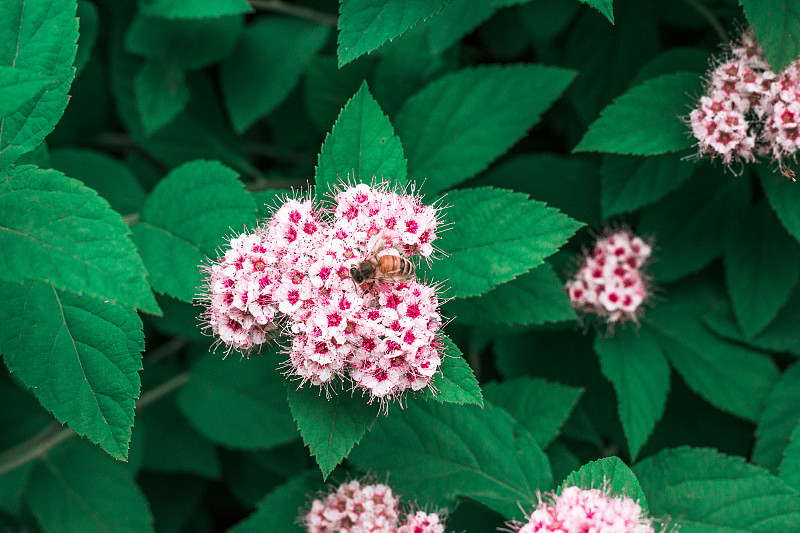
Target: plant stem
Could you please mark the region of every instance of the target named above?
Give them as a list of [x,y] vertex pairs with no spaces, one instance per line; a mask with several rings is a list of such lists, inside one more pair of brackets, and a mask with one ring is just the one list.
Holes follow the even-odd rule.
[[288,14],[316,22],[320,24],[333,27],[337,26],[338,17],[321,12],[308,7],[299,5],[282,0],[250,0],[250,5],[255,8],[261,10],[273,11]]
[[703,4],[701,0],[684,0],[684,2],[695,10],[706,20],[722,42],[730,41],[730,37],[721,23],[714,13],[707,6]]

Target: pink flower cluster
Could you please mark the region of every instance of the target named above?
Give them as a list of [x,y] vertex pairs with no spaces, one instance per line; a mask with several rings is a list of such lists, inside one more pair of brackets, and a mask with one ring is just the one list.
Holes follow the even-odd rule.
[[442,325],[436,288],[417,281],[409,272],[384,279],[366,279],[359,287],[351,276],[351,269],[366,261],[376,263],[383,255],[395,255],[400,262],[416,257],[431,258],[438,225],[438,207],[423,205],[418,197],[362,184],[336,192],[331,208],[321,209],[310,199],[286,199],[269,220],[253,232],[235,237],[226,253],[209,267],[204,292],[206,324],[226,347],[246,353],[263,345],[278,328],[290,337],[289,358],[290,373],[311,384],[326,386],[338,378],[349,379],[359,388],[370,394],[370,400],[396,398],[409,389],[417,391],[429,386],[441,363],[441,344],[436,336]]
[[692,132],[698,142],[699,155],[720,159],[727,165],[738,162],[753,162],[757,155],[768,157],[780,164],[786,157],[794,157],[800,144],[800,60],[794,61],[778,74],[772,71],[764,56],[761,46],[756,42],[754,32],[750,28],[736,41],[730,44],[730,53],[710,72],[705,95],[701,97],[697,107],[689,115]]
[[341,485],[333,492],[321,499],[314,500],[311,509],[305,516],[303,520],[308,533],[444,533],[444,524],[439,514],[421,511],[411,512],[407,514],[404,522],[400,523],[399,501],[388,486],[381,484],[364,484],[356,480]]
[[639,504],[630,497],[622,495],[612,495],[607,491],[596,489],[582,489],[576,486],[571,486],[563,489],[560,495],[548,494],[531,514],[525,524],[513,523],[509,525],[512,531],[520,533],[582,533],[586,532],[601,533],[655,533],[652,519],[648,518]]
[[612,232],[607,232],[607,236],[598,240],[590,254],[586,254],[585,259],[574,278],[566,284],[565,289],[575,310],[582,313],[595,313],[609,324],[628,321],[636,321],[642,304],[649,295],[647,284],[642,272],[643,266],[651,254],[651,246],[628,230],[624,229]]

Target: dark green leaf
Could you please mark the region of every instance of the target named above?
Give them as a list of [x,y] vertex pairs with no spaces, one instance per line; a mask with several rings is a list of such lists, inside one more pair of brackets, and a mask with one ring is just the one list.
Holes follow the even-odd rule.
[[226,533],[260,533],[270,531],[290,533],[301,533],[308,530],[300,524],[298,518],[310,500],[323,486],[317,480],[318,474],[307,473],[293,477],[289,481],[270,492],[259,504],[257,510],[246,519],[236,524],[233,528],[229,529]]
[[526,429],[502,409],[487,403],[484,410],[476,406],[461,406],[431,402],[413,401],[405,408],[380,421],[351,455],[351,460],[365,469],[379,467],[390,472],[393,487],[397,492],[420,501],[428,501],[438,505],[452,505],[457,496],[469,497],[499,512],[508,518],[521,516],[519,504],[528,509],[537,502],[537,491],[551,488],[552,478],[547,458]]
[[429,46],[431,51],[435,53],[441,53],[489,19],[499,7],[499,3],[494,0],[452,0],[445,5],[441,12],[424,23],[420,25],[421,29],[429,34]]
[[375,65],[373,57],[364,57],[341,68],[337,67],[336,57],[321,54],[311,60],[307,69],[304,82],[305,89],[304,93],[306,106],[309,116],[322,132],[328,132],[344,106],[370,75]]
[[42,170],[31,166],[16,167],[0,181],[0,278],[17,282],[27,279],[41,279],[49,282],[59,289],[121,302],[154,314],[160,312],[147,282],[145,268],[129,237],[129,230],[118,213],[111,210],[107,202],[99,198],[94,191],[54,170]]
[[770,470],[776,472],[780,464],[786,447],[789,443],[792,433],[800,420],[800,364],[795,364],[784,373],[771,390],[764,403],[764,408],[759,414],[756,432],[756,440],[752,458],[753,462]]
[[800,242],[800,212],[797,208],[800,203],[800,190],[795,183],[782,176],[780,172],[775,172],[769,166],[760,166],[758,170],[764,192],[770,204],[781,222],[791,235]]
[[676,47],[667,49],[653,58],[640,68],[630,83],[631,88],[651,79],[664,74],[672,74],[680,72],[696,72],[700,74],[708,70],[710,53],[707,49],[692,47]]
[[606,457],[584,465],[577,471],[567,476],[559,490],[563,489],[569,486],[576,486],[586,489],[593,488],[603,490],[607,485],[612,494],[625,495],[638,502],[646,512],[648,508],[647,500],[638,480],[633,472],[617,457]]
[[549,382],[543,379],[523,377],[509,380],[501,383],[491,382],[484,386],[484,395],[493,405],[503,408],[519,422],[526,427],[537,443],[544,449],[557,437],[562,426],[569,416],[582,393],[582,389]]
[[797,492],[778,478],[755,466],[746,463],[743,458],[724,455],[712,449],[682,447],[666,450],[635,465],[633,469],[648,499],[650,514],[657,517],[670,517],[676,521],[682,533],[791,533],[800,530],[800,499]]
[[779,72],[800,56],[800,4],[791,0],[739,0],[748,21],[755,31],[757,39],[763,48],[764,53],[774,72]]
[[137,104],[137,109],[140,115],[145,135],[150,135],[171,122],[185,109],[190,97],[190,90],[187,84],[184,72],[173,66],[154,61],[147,61],[139,70],[135,79],[135,88]]
[[598,336],[595,341],[594,348],[599,357],[601,369],[604,376],[613,384],[617,397],[619,415],[628,441],[632,460],[635,460],[642,446],[651,434],[657,422],[663,416],[670,384],[670,369],[664,354],[652,332],[645,328],[636,329],[630,327],[614,332],[613,338]]
[[0,66],[0,117],[7,117],[15,112],[24,104],[36,96],[53,81],[34,71],[30,71],[19,68],[14,68],[6,66]]
[[512,66],[487,66],[465,69],[446,75],[431,83],[406,101],[396,118],[395,124],[408,156],[410,177],[423,184],[425,192],[433,193],[447,189],[482,171],[490,162],[510,148],[538,121],[540,116],[563,92],[575,76],[573,71],[539,65],[516,65]]
[[79,36],[76,56],[74,64],[76,71],[76,77],[80,74],[91,56],[98,36],[100,20],[98,11],[94,4],[88,0],[79,0],[77,8],[77,17],[79,20]]
[[458,348],[448,337],[443,337],[443,342],[445,354],[440,367],[441,375],[437,374],[434,378],[432,385],[437,391],[434,395],[430,389],[425,389],[423,394],[424,398],[431,398],[441,403],[470,404],[483,406],[483,398],[480,386],[471,368]]
[[252,9],[247,0],[139,0],[139,6],[142,13],[149,16],[174,19],[216,18],[227,15],[245,14],[250,13]]
[[606,17],[608,21],[614,24],[614,18],[612,4],[612,0],[580,0],[581,2],[586,4],[592,7],[598,11]]
[[788,484],[800,492],[800,424],[798,424],[791,433],[789,442],[784,450],[782,460],[779,467],[780,477]]

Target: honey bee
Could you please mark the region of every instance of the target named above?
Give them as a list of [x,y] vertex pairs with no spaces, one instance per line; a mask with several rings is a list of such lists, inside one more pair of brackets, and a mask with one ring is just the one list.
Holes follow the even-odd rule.
[[371,290],[376,281],[387,283],[398,283],[406,281],[414,275],[415,269],[413,263],[408,259],[396,253],[387,253],[377,256],[384,248],[385,241],[380,237],[364,259],[350,269],[350,275],[356,285],[360,285],[367,281],[373,281],[367,292]]
[[790,168],[786,166],[780,166],[780,170],[784,177],[785,177],[793,182],[796,182],[796,176],[794,171]]

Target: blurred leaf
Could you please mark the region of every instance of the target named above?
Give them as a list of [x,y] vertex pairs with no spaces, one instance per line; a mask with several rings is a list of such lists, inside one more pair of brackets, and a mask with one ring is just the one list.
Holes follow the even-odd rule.
[[354,396],[343,390],[326,398],[318,387],[311,386],[299,388],[290,384],[288,394],[290,410],[305,443],[313,457],[314,455],[324,480],[349,453],[376,421],[380,413],[380,405],[376,403],[368,404],[366,398]]
[[53,81],[34,71],[29,71],[24,69],[5,66],[0,66],[0,117],[6,117],[12,114],[20,108],[25,103],[33,98],[50,84]]
[[370,93],[365,82],[359,90],[343,108],[330,134],[327,135],[319,156],[316,172],[316,182],[317,194],[329,193],[339,184],[348,181],[358,183],[385,182],[395,186],[405,185],[406,171],[406,162],[400,140],[395,134],[391,124]]
[[433,399],[441,403],[470,404],[483,406],[484,402],[480,386],[471,368],[458,348],[448,337],[444,337],[442,341],[444,346],[444,354],[440,368],[441,373],[434,376],[432,385],[438,392],[432,393],[430,388],[424,389],[422,396],[427,399]]
[[[446,221],[453,225],[443,236],[439,245],[448,256],[436,262],[431,271],[435,279],[442,280],[450,278],[448,284],[455,297],[462,298],[484,294],[501,283],[509,281],[541,264],[545,258],[558,250],[582,225],[543,203],[528,200],[527,195],[506,190],[486,188],[455,190],[447,195],[446,201],[450,206],[445,215]],[[422,264],[420,271],[425,271]]]
[[796,209],[800,202],[800,190],[795,183],[785,178],[781,174],[766,166],[760,166],[757,171],[761,179],[761,184],[765,194],[771,206],[786,229],[796,239],[800,242],[800,210]]
[[3,282],[0,286],[5,304],[0,309],[0,341],[6,365],[33,391],[40,403],[62,423],[68,423],[75,432],[97,444],[117,459],[123,460],[127,457],[136,400],[140,392],[141,351],[145,348],[141,321],[135,311],[129,308],[86,296],[79,296],[56,290],[50,283],[35,281],[20,285]]
[[267,531],[279,531],[289,533],[301,533],[308,530],[298,520],[301,513],[309,500],[309,496],[315,494],[323,488],[316,473],[307,472],[292,478],[286,483],[273,490],[260,502],[256,511],[247,518],[239,522],[232,528],[227,530],[227,533],[261,533]]
[[168,66],[155,61],[147,61],[139,70],[135,79],[135,87],[137,103],[137,109],[140,115],[145,135],[150,135],[171,122],[185,109],[190,97],[190,91],[185,78],[184,72],[173,66]]
[[649,510],[645,495],[635,474],[617,456],[603,458],[584,465],[577,471],[570,474],[558,490],[560,491],[569,486],[577,486],[584,489],[593,488],[603,490],[608,485],[611,494],[617,494],[627,496],[638,502],[644,510]]
[[800,530],[800,501],[798,493],[778,478],[755,466],[748,464],[740,457],[727,456],[712,449],[682,447],[665,450],[635,465],[633,469],[648,499],[650,514],[654,516],[668,516],[675,520],[682,533],[789,533]]
[[89,60],[92,54],[99,32],[99,25],[100,23],[99,14],[94,4],[88,0],[79,0],[78,2],[76,15],[79,20],[79,37],[77,45],[77,50],[74,64],[76,71],[75,77],[79,76]]
[[630,327],[614,332],[613,338],[598,336],[595,340],[594,348],[599,357],[601,369],[604,375],[613,385],[616,393],[619,414],[628,442],[632,460],[636,459],[641,448],[653,431],[656,424],[664,412],[670,385],[670,368],[663,352],[652,332],[645,328],[636,329]]
[[148,197],[138,223],[133,226],[134,239],[150,272],[154,289],[189,303],[197,293],[202,276],[199,264],[206,262],[206,256],[216,257],[216,248],[224,243],[231,230],[238,232],[246,226],[254,227],[256,208],[252,196],[245,189],[235,172],[218,162],[201,160],[188,163],[174,170],[160,182]]
[[28,100],[14,112],[0,119],[0,170],[4,169],[23,154],[36,148],[53,129],[62,115],[69,100],[68,92],[75,73],[73,65],[77,48],[78,32],[78,22],[75,16],[78,3],[74,0],[29,0],[24,2],[14,1],[4,2],[0,16],[0,50],[3,66],[8,66],[41,76],[50,81],[43,92]]
[[390,417],[380,420],[349,458],[361,468],[391,472],[392,489],[418,501],[427,501],[439,506],[452,506],[458,496],[471,498],[503,514],[506,518],[521,517],[520,506],[530,508],[537,503],[537,490],[546,490],[552,486],[552,476],[547,458],[526,429],[502,409],[487,403],[484,408],[414,401],[401,411],[397,410]]
[[0,180],[0,278],[10,281],[21,282],[26,279],[41,279],[49,282],[59,289],[120,302],[153,314],[159,311],[147,280],[145,268],[129,237],[129,230],[118,213],[110,209],[108,203],[78,181],[67,177],[54,170],[44,170],[29,166],[21,166],[13,169]]
[[209,337],[204,333],[202,328],[204,308],[200,306],[178,300],[165,295],[157,295],[157,301],[163,312],[162,317],[145,317],[146,327],[151,325],[159,332],[169,336],[182,337],[190,341],[207,344]]
[[651,59],[640,68],[630,83],[630,87],[634,87],[650,79],[666,74],[674,74],[680,72],[695,72],[702,75],[709,67],[709,59],[710,53],[707,49],[691,47],[674,47],[666,49]]
[[615,99],[613,103],[604,109],[600,117],[593,123],[574,151],[596,151],[620,154],[653,155],[685,149],[692,145],[692,140],[687,133],[687,127],[680,117],[684,115],[701,87],[701,77],[695,73],[668,74],[647,81]]
[[38,464],[32,474],[27,496],[27,503],[45,531],[54,533],[73,532],[98,533],[112,531],[122,533],[139,533],[153,531],[152,517],[146,500],[125,466],[87,446],[70,444],[53,451]]
[[421,24],[421,29],[429,34],[429,46],[431,51],[435,53],[441,53],[475,29],[484,22],[490,19],[499,6],[495,0],[452,0],[443,4],[445,4],[440,13]]
[[557,437],[562,426],[569,416],[583,392],[580,388],[567,386],[537,378],[520,377],[501,382],[489,382],[484,387],[484,395],[494,405],[504,409],[527,429],[540,447],[544,449]]
[[791,433],[789,441],[784,451],[779,468],[780,476],[784,481],[796,490],[800,490],[800,424],[798,424]]
[[216,18],[227,15],[246,14],[251,13],[252,9],[247,0],[138,0],[139,8],[142,14],[150,16],[172,19]]
[[540,44],[550,41],[567,28],[570,23],[574,18],[580,7],[579,2],[558,0],[538,0],[522,4],[517,10],[518,15],[530,34],[534,42]]
[[592,7],[605,16],[611,24],[614,24],[614,17],[612,7],[612,0],[580,0],[581,2],[586,4]]
[[364,57],[341,68],[337,67],[336,57],[325,55],[321,55],[311,59],[308,66],[305,77],[305,102],[309,116],[322,132],[328,132],[344,106],[358,90],[374,69],[376,63],[373,57]]
[[449,0],[340,0],[340,16],[338,22],[339,33],[338,40],[338,63],[340,67],[366,53],[376,49],[384,43],[397,37],[419,22],[428,18],[439,12],[447,4]]
[[155,533],[181,533],[192,517],[198,514],[203,503],[201,499],[208,488],[209,482],[201,478],[184,474],[162,474],[143,472],[137,480],[149,502],[155,523]]
[[758,422],[756,430],[756,440],[752,455],[752,461],[776,473],[784,455],[784,451],[790,441],[792,433],[800,421],[800,364],[795,363],[780,378],[771,390],[765,400],[763,409],[758,416]]
[[783,228],[765,202],[761,201],[731,221],[732,227],[729,232],[725,248],[725,278],[733,309],[740,325],[747,338],[752,338],[771,322],[786,303],[798,281],[800,273],[800,246]]
[[31,461],[20,466],[0,476],[0,510],[18,518],[21,514],[23,509],[23,500],[33,468],[37,463]]
[[755,31],[756,38],[763,48],[764,53],[774,72],[779,72],[800,55],[800,6],[792,0],[739,0],[749,23]]
[[[289,443],[265,451],[249,452],[220,450],[223,468],[223,478],[227,487],[231,490],[234,495],[249,508],[256,508],[258,503],[267,493],[286,481],[287,478],[295,476],[305,470],[312,469],[316,470],[314,461],[309,454],[307,449],[299,438]],[[320,474],[315,472],[318,479]]]
[[239,133],[244,132],[258,120],[277,107],[295,86],[311,60],[324,47],[329,35],[329,28],[301,20],[262,16],[247,28],[233,51],[222,64],[220,80],[225,104],[235,130]]
[[516,143],[539,119],[541,115],[563,92],[575,76],[573,71],[539,65],[515,65],[511,66],[486,66],[463,69],[439,78],[408,99],[398,113],[395,122],[398,134],[403,142],[409,163],[409,175],[421,185],[424,181],[423,191],[430,194],[447,189],[484,170],[489,163]]

